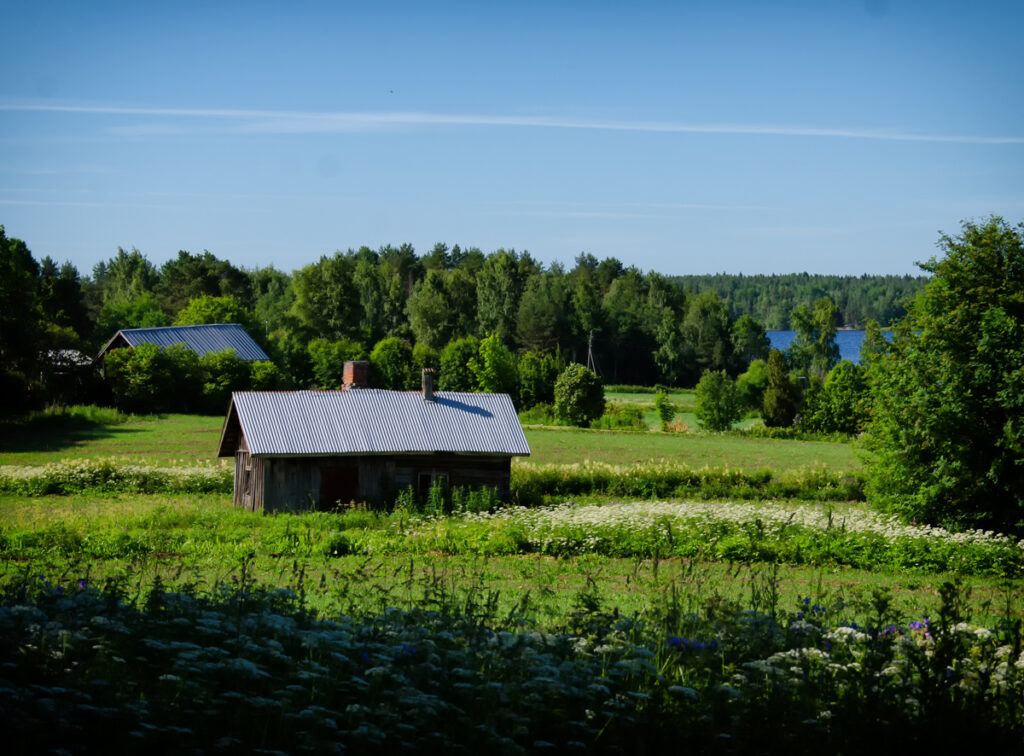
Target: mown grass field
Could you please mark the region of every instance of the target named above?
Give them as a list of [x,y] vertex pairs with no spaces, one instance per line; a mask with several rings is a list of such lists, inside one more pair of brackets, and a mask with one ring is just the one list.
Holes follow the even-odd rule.
[[546,464],[569,464],[588,460],[613,464],[632,464],[654,460],[662,460],[694,467],[720,467],[746,469],[792,470],[810,468],[823,468],[838,472],[853,471],[863,467],[852,444],[844,443],[749,438],[724,434],[649,433],[603,431],[551,428],[547,429],[527,429],[526,434],[532,453],[530,457],[521,459],[519,463]]
[[64,459],[88,459],[104,457],[130,457],[140,462],[193,464],[197,462],[208,462],[215,458],[223,417],[172,414],[164,416],[153,416],[122,423],[100,423],[85,421],[39,421],[28,423],[5,423],[0,426],[0,464],[41,465]]
[[[607,391],[605,397],[608,403],[640,408],[643,412],[644,421],[649,429],[658,430],[660,426],[660,418],[654,406],[655,394],[623,391]],[[691,390],[673,390],[668,396],[676,411],[673,422],[680,432],[695,433],[701,430],[695,414],[696,406],[695,393]],[[761,421],[754,418],[743,418],[734,427],[741,429],[752,427]]]
[[[852,471],[862,467],[851,444],[807,441],[785,441],[710,434],[596,431],[561,428],[543,429],[529,428],[525,431],[532,455],[516,463],[565,464],[587,460],[621,465],[660,459],[693,467],[714,467],[789,470],[817,467],[839,472]],[[131,457],[135,462],[151,464],[185,464],[206,463],[215,460],[223,418],[209,416],[170,415],[115,424],[41,422],[0,425],[0,465],[42,465],[64,459],[91,459],[109,457]]]

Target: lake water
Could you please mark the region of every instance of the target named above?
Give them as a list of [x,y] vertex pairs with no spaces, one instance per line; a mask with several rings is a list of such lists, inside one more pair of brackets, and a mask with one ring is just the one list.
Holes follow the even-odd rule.
[[[840,359],[847,359],[854,363],[859,363],[859,351],[865,332],[864,330],[841,330],[836,332],[836,341],[840,354]],[[795,339],[796,331],[774,331],[770,330],[766,332],[771,344],[771,348],[785,351]]]

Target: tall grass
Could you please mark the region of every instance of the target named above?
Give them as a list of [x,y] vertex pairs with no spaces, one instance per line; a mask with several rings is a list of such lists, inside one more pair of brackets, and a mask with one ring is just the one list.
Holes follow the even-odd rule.
[[864,501],[864,478],[858,473],[845,473],[816,469],[775,472],[765,469],[757,470],[713,468],[707,467],[697,469],[683,465],[656,461],[631,465],[614,465],[600,462],[587,461],[570,465],[515,465],[512,470],[512,486],[517,503],[528,506],[535,506],[554,499],[592,494],[634,498],[696,497],[761,500],[785,498],[796,498],[817,501]]
[[73,753],[223,751],[236,753],[352,750],[360,753],[569,751],[623,753],[867,752],[876,748],[1015,751],[1024,735],[1024,667],[1020,625],[1007,618],[988,628],[971,624],[962,587],[950,582],[941,588],[941,604],[932,618],[899,616],[886,592],[876,592],[864,625],[845,619],[846,608],[810,594],[789,607],[780,604],[772,571],[760,573],[742,604],[709,594],[697,612],[672,593],[643,614],[625,615],[603,603],[591,583],[577,594],[561,625],[543,633],[535,629],[528,597],[507,613],[499,612],[496,593],[478,585],[454,592],[437,579],[419,584],[421,610],[369,612],[318,619],[306,602],[301,574],[292,575],[300,590],[270,588],[254,582],[246,558],[214,589],[169,591],[158,582],[139,589],[128,572],[97,587],[84,578],[57,582],[36,574],[7,582],[0,590],[0,669],[0,720],[8,752],[68,751]]

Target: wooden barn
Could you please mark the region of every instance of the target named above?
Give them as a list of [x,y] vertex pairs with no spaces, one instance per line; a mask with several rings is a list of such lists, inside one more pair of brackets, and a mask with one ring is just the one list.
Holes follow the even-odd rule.
[[360,380],[352,375],[365,375],[365,363],[346,367],[346,388],[338,391],[234,392],[222,432],[218,456],[235,458],[234,505],[263,512],[329,509],[354,501],[387,502],[410,485],[419,493],[438,480],[450,486],[493,487],[506,494],[509,488],[511,458],[531,453],[509,395],[432,391],[432,373],[424,370],[423,391],[390,391],[362,388]]

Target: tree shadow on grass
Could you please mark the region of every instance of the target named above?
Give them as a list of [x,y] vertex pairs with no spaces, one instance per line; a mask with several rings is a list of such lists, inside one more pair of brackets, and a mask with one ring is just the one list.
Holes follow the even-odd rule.
[[38,417],[28,420],[0,422],[0,453],[53,452],[80,447],[94,441],[139,433],[139,429],[122,427],[116,424],[104,423],[76,417]]

